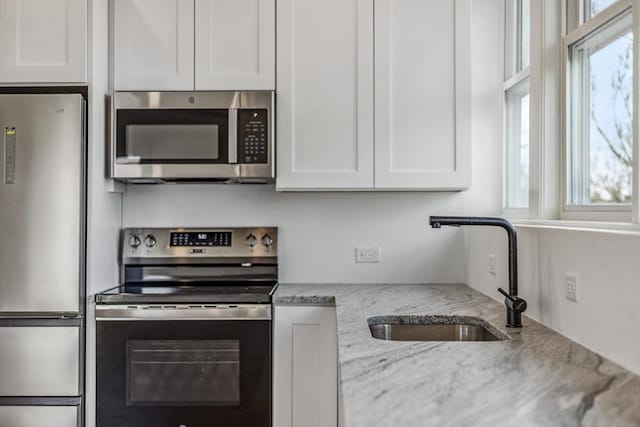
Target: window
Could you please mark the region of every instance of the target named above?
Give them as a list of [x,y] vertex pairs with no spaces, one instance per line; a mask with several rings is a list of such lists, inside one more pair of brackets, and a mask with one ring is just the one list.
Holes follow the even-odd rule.
[[580,5],[585,13],[583,23],[577,23],[565,38],[567,65],[567,98],[565,126],[566,134],[565,212],[578,211],[631,211],[633,171],[633,136],[632,127],[633,105],[633,39],[631,11],[628,2],[608,0],[582,0]]
[[530,0],[520,0],[516,2],[517,4],[517,23],[518,29],[517,34],[518,40],[519,54],[518,58],[519,62],[519,70],[526,69],[530,64],[530,22],[531,18],[530,17],[531,13]]
[[530,24],[531,18],[530,0],[506,0],[505,5],[506,27],[505,38],[505,80],[504,84],[505,108],[504,150],[503,197],[504,211],[513,216],[526,216],[529,203],[529,160],[530,156],[529,131],[529,84],[530,74],[529,70],[530,58]]
[[528,68],[530,63],[530,0],[506,0],[505,5],[506,24],[505,45],[505,80],[509,79]]
[[511,208],[527,208],[529,195],[529,86],[527,80],[506,91],[506,102],[507,122],[505,152],[505,163],[506,167],[505,176],[505,206]]
[[505,35],[503,187],[503,214],[514,219],[617,221],[640,223],[640,195],[637,190],[640,178],[637,168],[639,146],[634,131],[638,94],[634,87],[637,78],[637,54],[633,28],[636,1],[628,0],[565,0],[559,1],[505,0]]
[[585,16],[582,21],[586,21],[592,18],[614,3],[617,0],[586,0],[584,6]]

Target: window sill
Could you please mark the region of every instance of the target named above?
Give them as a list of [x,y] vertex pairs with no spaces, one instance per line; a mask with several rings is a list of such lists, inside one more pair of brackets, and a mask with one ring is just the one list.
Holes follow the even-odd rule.
[[627,235],[640,236],[640,224],[635,224],[627,222],[606,222],[584,221],[552,220],[523,220],[515,219],[511,222],[517,228],[546,229],[555,230],[576,231]]

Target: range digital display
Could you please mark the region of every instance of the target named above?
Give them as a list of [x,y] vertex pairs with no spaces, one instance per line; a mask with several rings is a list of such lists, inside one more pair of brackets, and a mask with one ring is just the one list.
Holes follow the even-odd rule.
[[191,247],[196,246],[223,247],[227,247],[231,246],[232,240],[232,232],[228,231],[221,232],[217,231],[213,232],[209,231],[194,231],[190,232],[170,232],[170,247]]

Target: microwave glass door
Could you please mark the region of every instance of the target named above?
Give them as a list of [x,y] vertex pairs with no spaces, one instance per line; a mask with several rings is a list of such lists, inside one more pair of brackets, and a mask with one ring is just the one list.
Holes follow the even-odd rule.
[[212,110],[180,109],[176,110],[148,109],[117,110],[116,149],[117,164],[191,164],[195,163],[204,164],[228,163],[228,109]]

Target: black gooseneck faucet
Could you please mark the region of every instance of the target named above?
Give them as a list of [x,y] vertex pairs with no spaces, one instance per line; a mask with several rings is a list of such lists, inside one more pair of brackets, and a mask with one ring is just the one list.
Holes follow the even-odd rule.
[[526,301],[518,297],[517,249],[517,234],[514,226],[508,221],[502,218],[492,217],[470,217],[448,216],[429,216],[429,225],[433,228],[441,228],[441,226],[495,226],[503,228],[508,233],[508,256],[509,278],[509,293],[498,287],[498,291],[505,297],[505,304],[507,308],[507,327],[517,328],[522,327],[521,317],[521,313],[525,311],[527,307]]

